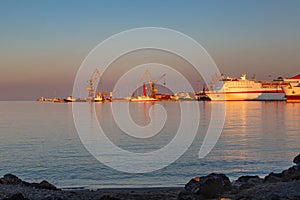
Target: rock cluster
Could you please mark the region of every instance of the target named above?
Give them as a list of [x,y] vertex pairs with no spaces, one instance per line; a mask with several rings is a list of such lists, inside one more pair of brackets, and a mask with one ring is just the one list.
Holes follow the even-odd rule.
[[197,177],[190,180],[180,192],[180,188],[161,188],[157,189],[119,190],[114,189],[105,191],[101,190],[92,191],[88,190],[78,191],[64,191],[57,188],[45,180],[39,183],[30,183],[23,181],[16,176],[11,174],[7,174],[0,178],[0,200],[32,200],[49,199],[79,200],[83,199],[98,200],[124,200],[128,199],[133,200],[140,200],[144,199],[151,200],[166,199],[171,200],[203,200],[205,199],[216,200],[283,200],[287,199],[294,200],[300,200],[300,154],[293,159],[293,163],[297,164],[279,173],[271,173],[263,178],[256,176],[243,176],[234,181],[230,182],[229,178],[223,174],[217,174],[213,173],[206,176]]
[[290,169],[285,170],[280,173],[271,173],[262,179],[258,176],[245,176],[239,177],[236,181],[230,182],[228,178],[223,174],[209,174],[208,176],[198,177],[192,179],[186,184],[184,189],[179,194],[178,200],[191,200],[214,199],[233,199],[246,200],[271,199],[276,200],[287,199],[300,200],[300,154],[295,157],[293,161],[296,165],[289,168]]
[[12,197],[1,199],[4,200],[29,200],[23,196],[22,193],[17,193],[11,196]]
[[32,187],[40,189],[57,190],[61,190],[57,188],[56,187],[45,180],[39,183],[30,183],[23,181],[16,176],[12,174],[7,174],[2,178],[0,178],[0,184],[9,185],[18,185]]
[[182,191],[179,195],[179,199],[197,199],[216,198],[218,197],[231,187],[231,183],[229,179],[226,175],[222,174],[217,174],[213,173],[206,176],[198,177],[191,179],[185,186],[184,191]]
[[300,154],[294,158],[293,161],[295,164],[299,165],[300,163]]

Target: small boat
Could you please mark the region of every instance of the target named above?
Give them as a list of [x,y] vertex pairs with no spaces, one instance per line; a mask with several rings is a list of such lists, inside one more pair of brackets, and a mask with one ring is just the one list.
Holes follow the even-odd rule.
[[38,99],[35,101],[41,102],[45,102],[46,101],[44,97],[43,96]]
[[147,96],[140,96],[136,97],[133,97],[129,100],[132,102],[150,102],[157,101],[157,99]]
[[178,97],[178,100],[188,101],[192,101],[195,100],[195,99],[191,97],[189,93],[185,92],[180,92],[174,95]]
[[65,102],[63,99],[55,98],[53,100],[54,103],[60,103]]
[[103,98],[99,95],[98,95],[94,98],[94,102],[102,102],[103,100]]
[[132,102],[152,102],[157,101],[157,99],[152,97],[149,97],[147,94],[147,88],[145,83],[144,82],[143,89],[143,94],[145,95],[136,97],[131,97],[130,100]]
[[68,96],[67,99],[64,99],[65,102],[75,102],[77,100],[71,96]]
[[170,99],[173,101],[178,101],[179,99],[179,97],[175,94],[174,94],[170,96]]
[[206,92],[195,92],[196,99],[199,101],[210,101],[210,98],[204,93]]

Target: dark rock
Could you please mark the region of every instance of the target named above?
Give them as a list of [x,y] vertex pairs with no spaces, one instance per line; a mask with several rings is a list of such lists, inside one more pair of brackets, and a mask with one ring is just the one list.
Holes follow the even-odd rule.
[[228,191],[228,194],[238,194],[240,189],[240,186],[237,186],[232,184],[230,191]]
[[279,196],[275,194],[271,194],[268,198],[271,200],[280,200],[280,196]]
[[249,200],[250,198],[251,197],[244,196],[240,196],[234,199],[237,200]]
[[30,187],[32,183],[27,183],[29,182],[22,181],[22,185],[25,186],[26,186]]
[[17,193],[13,195],[9,198],[5,198],[2,200],[27,200],[27,198],[26,198],[21,194],[23,193]]
[[100,200],[121,200],[118,198],[112,197],[108,195],[105,195],[101,197]]
[[258,182],[262,180],[259,176],[242,176],[238,178],[237,182]]
[[291,199],[296,200],[300,200],[300,195],[296,195],[298,196],[295,196]]
[[4,176],[4,177],[0,179],[0,183],[2,184],[11,185],[18,185],[22,183],[22,180],[20,179],[16,176],[12,174],[7,174],[5,175]]
[[265,177],[263,182],[273,183],[283,181],[283,174],[281,173],[277,173],[271,172],[270,174]]
[[263,182],[263,179],[258,176],[242,176],[240,177],[239,177],[237,181],[233,182],[233,186],[231,190],[235,191],[234,189],[235,187],[238,191],[247,189],[252,187]]
[[248,189],[254,186],[256,184],[251,184],[246,182],[246,183],[241,184],[238,188],[239,191],[242,190]]
[[60,190],[56,188],[56,187],[45,180],[43,180],[43,181],[37,184],[34,184],[33,182],[32,186],[36,188],[42,189],[55,190]]
[[193,194],[190,193],[185,190],[181,191],[178,195],[178,198],[176,199],[181,200],[194,200],[192,198]]
[[188,192],[192,194],[202,195],[206,198],[216,198],[218,197],[227,190],[229,190],[231,186],[230,180],[229,179],[226,175],[222,174],[217,174],[213,173],[206,176],[200,177],[195,178],[191,180],[186,184],[185,189]]
[[282,173],[284,178],[284,182],[285,181],[300,180],[300,165],[295,165],[297,166],[293,166],[288,169],[283,171]]
[[300,154],[296,156],[293,160],[294,163],[298,165],[299,163],[300,165]]
[[198,177],[196,177],[192,179],[185,185],[185,189],[190,192],[194,194],[198,193],[198,192],[200,189],[200,179],[202,178]]
[[194,194],[187,191],[181,191],[178,196],[178,200],[203,200],[208,199],[203,196],[204,195],[198,194]]
[[264,182],[268,182],[272,183],[281,181],[286,182],[296,180],[300,180],[300,165],[295,165],[297,166],[293,166],[288,169],[283,171],[280,173],[273,173],[273,172],[269,174],[269,175],[264,178]]

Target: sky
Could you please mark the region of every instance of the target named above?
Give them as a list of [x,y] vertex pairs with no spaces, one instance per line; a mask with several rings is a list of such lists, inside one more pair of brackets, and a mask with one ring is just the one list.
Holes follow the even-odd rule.
[[238,77],[242,73],[247,73],[249,77],[255,74],[258,80],[274,79],[279,76],[290,77],[300,73],[300,23],[299,0],[218,0],[204,1],[146,0],[101,0],[95,1],[61,0],[28,0],[24,1],[14,0],[0,0],[0,100],[34,100],[42,96],[51,97],[57,96],[62,98],[72,94],[72,88],[77,71],[85,58],[94,47],[109,37],[125,30],[142,27],[162,27],[177,30],[191,37],[203,46],[211,56],[221,72],[229,76]]

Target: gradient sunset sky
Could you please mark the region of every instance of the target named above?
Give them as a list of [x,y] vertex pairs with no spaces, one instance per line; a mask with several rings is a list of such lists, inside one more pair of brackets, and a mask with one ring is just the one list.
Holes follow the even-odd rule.
[[99,43],[114,34],[130,29],[140,27],[164,27],[179,31],[191,37],[201,44],[208,52],[216,63],[222,73],[232,76],[240,76],[244,71],[250,76],[256,73],[256,79],[260,80],[273,79],[279,76],[290,77],[300,73],[300,0],[227,0],[195,1],[153,0],[149,1],[137,0],[104,1],[48,0],[39,1],[0,0],[0,100],[34,100],[41,96],[56,97],[65,97],[71,94],[75,75],[81,63],[90,51]]

